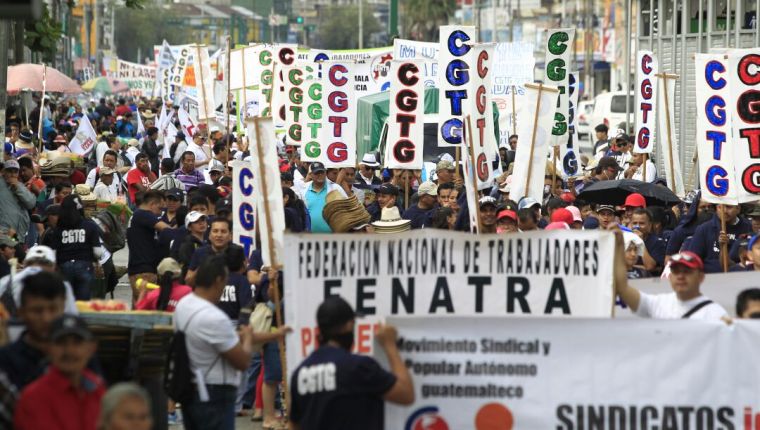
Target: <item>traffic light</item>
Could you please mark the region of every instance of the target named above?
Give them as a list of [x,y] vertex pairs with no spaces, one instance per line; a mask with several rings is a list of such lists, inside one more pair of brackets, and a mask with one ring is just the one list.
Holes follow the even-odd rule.
[[297,16],[296,19],[296,23],[299,24],[303,24],[304,20],[303,16]]

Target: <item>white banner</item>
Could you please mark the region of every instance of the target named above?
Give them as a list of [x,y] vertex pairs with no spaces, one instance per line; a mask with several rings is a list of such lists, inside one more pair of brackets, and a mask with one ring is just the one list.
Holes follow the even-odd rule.
[[[415,391],[415,404],[405,407],[385,404],[385,428],[389,430],[446,429],[682,429],[755,429],[760,415],[755,415],[760,399],[760,370],[755,359],[760,353],[760,325],[745,320],[730,327],[721,322],[682,321],[573,319],[568,320],[478,317],[444,318],[419,318],[397,317],[387,319],[399,330],[401,358],[411,373]],[[386,355],[376,348],[377,359],[388,369]]]
[[733,50],[729,52],[728,57],[729,68],[730,106],[735,108],[732,112],[731,128],[733,139],[730,146],[734,152],[737,197],[740,203],[746,203],[760,200],[760,126],[760,110],[758,106],[760,102],[760,79],[758,79],[758,67],[760,67],[760,47],[746,50]]
[[[274,267],[283,263],[283,237],[285,229],[285,219],[276,141],[275,130],[271,117],[248,120],[249,134],[251,141],[250,151],[252,155],[251,167],[253,171],[254,189],[258,190],[256,202],[256,212],[260,227],[259,231],[262,249],[262,258],[264,266]],[[271,255],[269,245],[269,237],[271,233],[274,255]],[[260,168],[263,164],[264,173]],[[256,140],[260,138],[260,145]]]
[[164,40],[160,51],[158,57],[156,57],[157,69],[157,74],[156,86],[154,89],[153,97],[161,97],[164,102],[174,102],[174,89],[171,84],[171,70],[176,60],[172,54],[171,47],[166,40]]
[[467,63],[471,46],[478,41],[475,27],[469,26],[440,26],[440,42],[439,65],[442,69],[439,78],[439,122],[438,143],[439,147],[447,147],[461,145],[462,139],[463,103],[475,96],[468,93],[468,85],[474,65]]
[[705,54],[697,53],[695,57],[696,87],[696,106],[697,122],[696,146],[698,151],[699,171],[699,187],[702,191],[702,199],[707,202],[719,204],[738,204],[737,193],[740,185],[736,183],[734,164],[734,152],[729,138],[731,131],[731,107],[727,106],[729,95],[728,81],[730,74],[727,69],[728,63],[723,54]]
[[[518,126],[520,141],[516,150],[510,199],[517,201],[523,197],[529,196],[541,202],[543,197],[544,178],[550,142],[553,138],[552,129],[556,108],[557,88],[527,84],[525,98],[529,120],[519,121]],[[541,89],[539,98],[539,87]]]
[[254,57],[258,60],[254,64],[254,75],[259,76],[258,81],[259,83],[257,91],[260,106],[261,117],[272,116],[273,104],[273,84],[274,80],[273,69],[291,65],[295,62],[297,45],[291,44],[261,44],[259,53]]
[[393,61],[391,68],[391,81],[387,137],[384,166],[393,169],[422,169],[423,159],[424,124],[424,83],[421,77],[421,66],[424,60],[410,59],[401,61]]
[[493,167],[491,161],[498,152],[493,125],[493,108],[490,89],[491,85],[491,64],[493,56],[493,44],[477,44],[472,46],[468,54],[469,62],[472,66],[468,91],[469,97],[463,101],[465,121],[470,121],[465,127],[469,135],[462,149],[469,151],[472,143],[474,175],[477,180],[478,191],[492,186]]
[[245,87],[252,87],[260,84],[261,72],[257,73],[258,56],[263,48],[260,44],[255,46],[250,46],[232,50],[230,58],[230,90],[239,90]]
[[314,70],[312,65],[297,63],[297,66],[285,66],[283,70],[285,81],[284,83],[286,100],[285,109],[285,128],[286,144],[291,145],[301,146],[303,142],[302,117],[308,113],[305,112],[304,95],[304,91],[307,87],[308,83],[306,80],[308,76],[312,75]]
[[354,73],[356,81],[354,91],[357,98],[389,90],[390,86],[390,66],[393,56],[392,47],[380,47],[371,49],[355,50],[324,50],[320,49],[300,50],[297,58],[302,61],[311,63],[328,61],[355,62]]
[[189,144],[193,143],[193,138],[197,130],[197,126],[195,122],[190,116],[188,112],[182,107],[180,107],[177,112],[180,125],[186,141]]
[[229,161],[229,164],[232,168],[232,177],[233,181],[232,190],[233,236],[233,242],[243,247],[245,252],[246,258],[250,258],[252,251],[256,249],[256,223],[255,214],[256,200],[255,196],[260,195],[255,192],[254,183],[254,176],[251,163],[239,160]]
[[181,88],[183,86],[185,79],[185,73],[190,62],[193,56],[193,49],[192,45],[183,45],[181,46],[172,46],[173,55],[176,60],[171,71],[171,84],[175,87]]
[[211,72],[208,51],[207,47],[196,47],[196,60],[193,66],[197,91],[198,109],[198,120],[207,120],[215,119],[216,104],[214,100],[214,77]]
[[361,353],[370,352],[361,345],[371,345],[372,325],[391,315],[431,316],[436,315],[470,316],[475,315],[499,316],[520,315],[611,317],[613,302],[612,267],[614,237],[610,232],[568,230],[560,235],[550,231],[527,232],[520,235],[475,235],[459,232],[449,232],[444,236],[427,229],[391,235],[313,234],[286,234],[284,256],[285,278],[289,287],[285,287],[286,320],[295,332],[287,338],[288,363],[292,369],[316,346],[315,317],[318,305],[328,296],[338,295],[346,299],[359,312],[365,315],[357,329],[358,348]]
[[545,66],[545,84],[557,87],[559,91],[552,133],[554,137],[550,146],[557,146],[566,141],[568,131],[569,99],[568,84],[569,86],[570,61],[575,33],[575,29],[554,29],[547,32]]
[[[661,75],[657,80],[658,92],[659,96],[658,103],[657,116],[659,131],[660,152],[663,158],[668,188],[681,198],[685,197],[685,192],[681,167],[677,137],[675,130],[675,95],[676,79],[668,77],[668,75]],[[667,89],[667,99],[665,95]],[[667,101],[667,107],[664,103]],[[669,121],[670,127],[667,126]],[[668,136],[668,128],[670,131]]]
[[148,97],[152,95],[154,86],[156,82],[156,67],[150,66],[118,60],[117,65],[117,72],[115,78],[128,84],[130,95],[137,97],[147,96]]
[[[633,153],[644,153],[649,154],[653,153],[655,138],[655,122],[658,117],[658,93],[657,74],[660,73],[658,65],[658,61],[653,52],[642,50],[637,52],[636,65],[636,75],[637,81],[636,92],[636,110],[635,114],[636,128],[636,139],[633,148]],[[664,133],[664,129],[659,129]]]
[[90,153],[97,144],[97,134],[87,116],[86,115],[81,118],[75,135],[69,143],[68,148],[74,153],[84,156]]
[[577,127],[578,123],[578,113],[577,109],[580,89],[579,72],[570,72],[568,85],[569,101],[568,130],[567,139],[560,147],[559,159],[557,161],[558,174],[564,179],[582,175],[579,164],[578,131]]
[[303,98],[304,112],[302,112],[300,124],[302,140],[303,144],[301,154],[301,161],[306,162],[313,162],[317,161],[324,162],[324,147],[327,145],[322,145],[320,141],[320,131],[323,126],[322,121],[323,112],[322,109],[322,81],[315,75],[307,77],[306,81],[301,85],[304,87]]
[[354,94],[353,71],[354,63],[348,62],[329,62],[324,64],[323,74],[321,107],[322,113],[322,123],[320,135],[320,140],[324,146],[323,160],[326,167],[336,168],[341,167],[356,167],[356,120],[357,100]]

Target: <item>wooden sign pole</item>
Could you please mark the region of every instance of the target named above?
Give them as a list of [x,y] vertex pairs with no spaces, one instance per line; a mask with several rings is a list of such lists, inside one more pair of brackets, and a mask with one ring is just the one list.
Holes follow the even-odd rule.
[[467,144],[469,147],[470,166],[465,167],[467,168],[472,167],[471,172],[471,179],[475,201],[475,207],[476,213],[478,234],[481,234],[482,230],[481,214],[480,213],[477,182],[476,174],[474,144],[472,138],[471,118],[468,114],[466,118],[465,136]]
[[670,120],[670,113],[668,89],[667,82],[668,84],[668,79],[677,79],[679,75],[674,75],[663,73],[655,75],[662,79],[663,84],[666,120],[666,128],[668,144],[669,162],[669,166],[668,177],[670,178],[671,190],[674,194],[676,193],[675,184],[675,174],[673,156],[672,127]]
[[537,99],[535,111],[534,116],[534,121],[532,129],[532,133],[530,143],[529,157],[528,164],[528,169],[525,182],[525,190],[524,192],[526,196],[529,194],[530,178],[531,179],[533,163],[535,144],[537,131],[538,119],[541,103],[541,98],[544,88],[543,84],[538,83],[537,88]]
[[205,114],[205,118],[207,138],[207,146],[205,147],[207,156],[211,158],[210,124],[208,119],[209,113],[207,107],[205,87],[204,80],[204,73],[200,58],[200,53],[201,45],[196,45],[196,59],[194,67],[196,67],[201,80],[201,93],[203,100],[203,110]]

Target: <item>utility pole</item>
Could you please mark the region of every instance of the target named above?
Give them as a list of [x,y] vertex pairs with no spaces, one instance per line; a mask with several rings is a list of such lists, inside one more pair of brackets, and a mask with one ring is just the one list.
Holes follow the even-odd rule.
[[10,31],[11,21],[7,20],[0,20],[0,132],[3,137],[5,132],[7,94],[7,80],[8,58],[8,42],[10,38]]
[[358,49],[363,49],[363,0],[358,0],[358,28],[359,32],[358,39]]
[[392,44],[392,38],[399,35],[398,28],[398,0],[389,0],[389,28],[388,30],[389,44]]

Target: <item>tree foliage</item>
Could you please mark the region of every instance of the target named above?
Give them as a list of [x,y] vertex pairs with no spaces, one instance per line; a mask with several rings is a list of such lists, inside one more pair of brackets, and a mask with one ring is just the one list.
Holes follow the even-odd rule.
[[[114,42],[117,48],[118,57],[125,60],[141,63],[144,58],[148,56],[152,57],[154,45],[160,45],[165,38],[170,44],[180,44],[185,36],[176,27],[171,25],[170,20],[174,17],[171,13],[158,7],[150,6],[143,8],[126,8],[116,9]],[[143,58],[137,58],[138,47]]]
[[42,54],[44,62],[52,62],[57,50],[57,44],[61,37],[63,30],[61,24],[51,18],[47,4],[43,3],[40,19],[33,21],[25,21],[25,44],[30,50]]
[[450,18],[455,14],[456,8],[456,0],[408,0],[402,3],[404,7],[403,16],[407,24],[405,27],[409,29],[409,37],[414,40],[437,42],[439,37],[439,27],[448,23]]
[[[358,25],[359,9],[358,5],[350,5],[348,6],[332,6],[320,11],[321,21],[319,25],[317,35],[318,43],[315,45],[325,49],[358,49]],[[382,30],[381,25],[372,12],[372,7],[365,3],[363,6],[363,41],[364,47],[371,47],[371,35]]]

